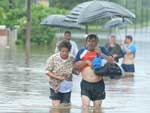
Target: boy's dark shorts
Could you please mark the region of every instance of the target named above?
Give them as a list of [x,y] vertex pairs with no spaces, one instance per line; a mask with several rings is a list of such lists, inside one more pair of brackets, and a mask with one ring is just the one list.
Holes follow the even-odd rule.
[[66,93],[56,92],[51,88],[50,89],[50,99],[55,100],[60,100],[60,103],[70,103],[71,95],[71,91]]
[[91,83],[84,80],[82,80],[80,85],[81,87],[81,96],[84,95],[88,97],[89,97],[89,99],[93,101],[97,100],[101,100],[105,99],[105,85],[103,80],[100,81],[95,83]]
[[127,72],[135,72],[134,64],[126,65],[128,64],[123,64],[121,65],[124,71]]

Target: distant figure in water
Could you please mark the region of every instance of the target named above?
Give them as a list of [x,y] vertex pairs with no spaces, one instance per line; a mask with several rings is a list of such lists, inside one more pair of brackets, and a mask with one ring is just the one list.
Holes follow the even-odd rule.
[[[71,49],[69,53],[74,57],[75,57],[78,51],[78,47],[75,41],[71,40],[72,36],[71,38],[71,32],[69,31],[65,31],[64,35],[63,40],[68,40],[71,44],[72,48],[71,46]],[[58,46],[60,42],[59,42],[56,44],[55,53],[59,52],[59,50],[57,46]]]
[[122,51],[124,56],[123,59],[122,65],[121,65],[123,69],[126,73],[127,74],[133,74],[135,71],[134,61],[136,52],[136,46],[133,42],[133,40],[132,36],[128,35],[124,37],[126,38],[125,39],[122,44]]
[[110,53],[113,57],[116,62],[120,61],[119,60],[119,58],[123,57],[123,56],[122,52],[121,47],[116,41],[116,36],[115,35],[111,35],[109,39],[109,44],[108,42],[105,46],[106,48]]

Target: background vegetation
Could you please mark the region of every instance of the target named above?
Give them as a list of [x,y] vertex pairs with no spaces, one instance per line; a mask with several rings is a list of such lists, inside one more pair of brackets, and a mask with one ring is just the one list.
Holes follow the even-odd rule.
[[[51,14],[68,14],[69,10],[70,10],[79,3],[87,1],[88,0],[49,0],[49,7],[45,7],[36,3],[37,0],[32,0],[32,32],[31,41],[34,43],[39,44],[46,43],[50,43],[53,38],[56,31],[54,28],[46,27],[40,25],[41,20],[47,16]],[[26,0],[0,0],[0,25],[5,25],[11,29],[18,28],[18,38],[17,42],[18,44],[22,42],[24,42],[26,26]],[[117,3],[127,8],[136,14],[136,19],[132,21],[134,21],[134,27],[138,27],[149,26],[150,18],[150,7],[149,9],[150,4],[150,0],[102,0],[104,1],[108,1]],[[106,19],[105,19],[101,21],[99,24],[105,23],[102,21],[106,21]]]
[[[27,23],[26,16],[26,9],[25,0],[13,0],[13,5],[8,5],[11,4],[7,1],[9,0],[1,0],[0,3],[0,25],[5,25],[11,29],[17,28],[18,30],[18,39],[16,43],[18,44],[23,43],[25,39],[26,23]],[[54,8],[45,7],[41,5],[38,5],[33,2],[32,7],[32,31],[31,42],[35,43],[39,45],[45,43],[49,44],[54,37],[55,33],[56,30],[49,27],[47,27],[40,25],[41,20],[47,16],[51,14],[66,14],[67,12],[68,11],[64,9]]]

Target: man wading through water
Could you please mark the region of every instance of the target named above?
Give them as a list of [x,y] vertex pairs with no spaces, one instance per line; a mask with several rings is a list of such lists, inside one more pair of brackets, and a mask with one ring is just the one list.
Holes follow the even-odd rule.
[[102,57],[104,59],[111,63],[113,63],[113,58],[110,56],[105,55],[104,53],[107,53],[105,49],[101,47],[102,48],[98,47],[97,48],[98,38],[95,34],[89,34],[86,39],[86,47],[82,48],[79,50],[74,62],[74,67],[75,67],[79,69],[82,75],[81,88],[81,93],[82,105],[83,109],[87,109],[90,105],[90,100],[93,101],[94,108],[100,108],[102,103],[102,101],[105,97],[105,85],[102,76],[97,76],[94,72],[92,68],[92,60],[98,55]]

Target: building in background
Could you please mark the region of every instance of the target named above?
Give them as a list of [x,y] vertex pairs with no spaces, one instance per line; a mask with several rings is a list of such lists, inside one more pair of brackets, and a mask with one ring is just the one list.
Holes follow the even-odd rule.
[[11,46],[15,45],[15,43],[17,39],[17,28],[12,29],[5,27],[7,26],[1,25],[0,26],[0,48],[3,47],[8,48],[9,47],[13,47]]
[[35,3],[43,5],[49,7],[49,0],[35,0]]
[[9,32],[7,28],[5,27],[7,26],[0,26],[0,47],[4,47],[8,46],[9,41],[8,43],[9,39],[8,41],[9,33]]

